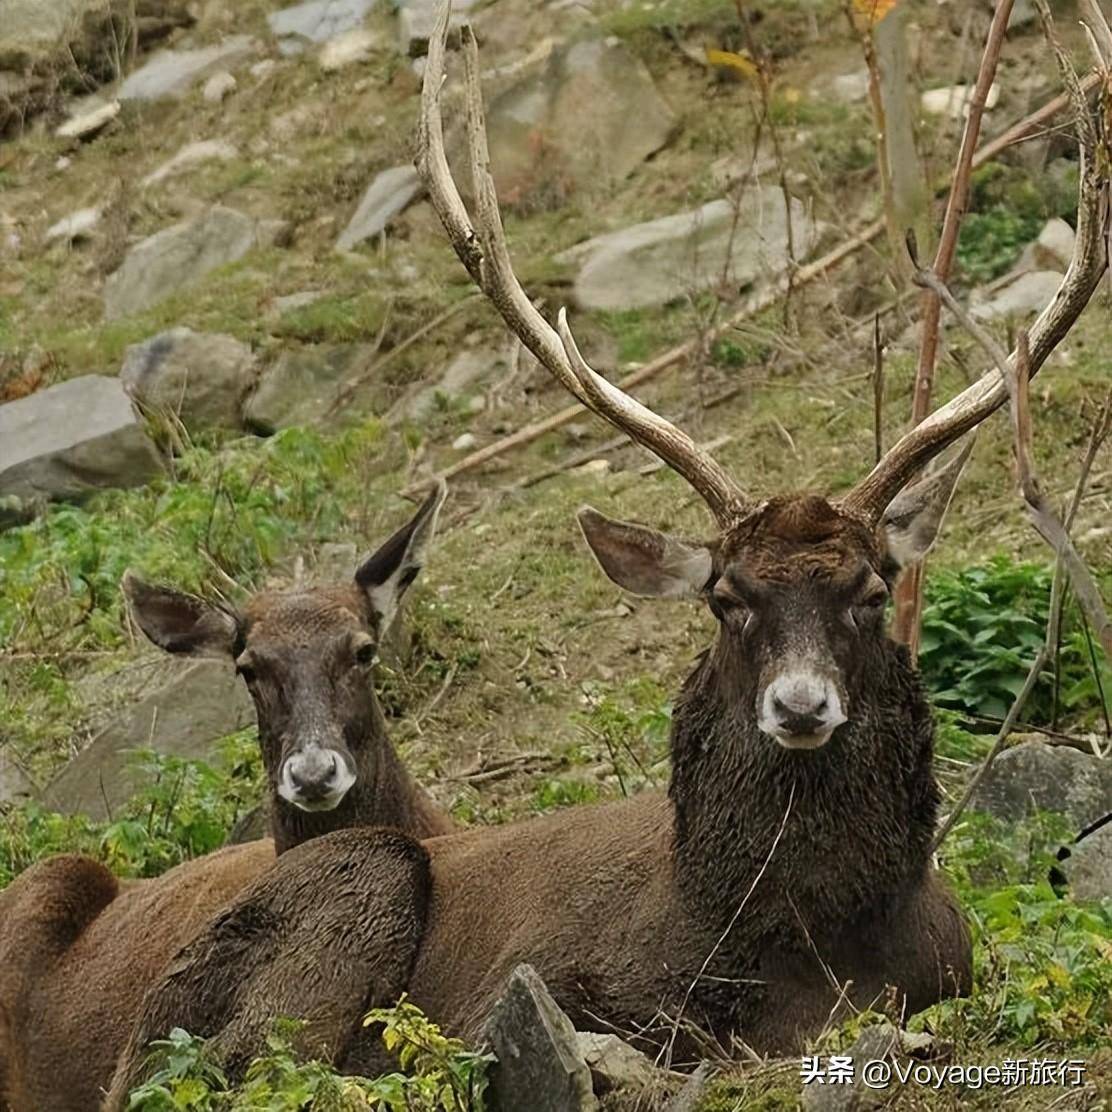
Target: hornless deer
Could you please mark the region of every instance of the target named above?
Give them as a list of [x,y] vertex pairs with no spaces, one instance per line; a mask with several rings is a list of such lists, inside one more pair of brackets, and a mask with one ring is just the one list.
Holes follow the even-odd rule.
[[[273,1016],[308,1016],[307,1045],[352,1070],[375,1062],[374,1035],[359,1024],[366,1007],[393,1001],[400,987],[451,1032],[474,1038],[514,966],[530,961],[578,1027],[622,1031],[639,1042],[687,1057],[698,1029],[724,1043],[737,1036],[759,1051],[790,1052],[816,1033],[847,999],[860,1006],[880,999],[908,1013],[971,987],[971,946],[961,912],[931,865],[929,848],[938,809],[930,710],[907,652],[884,634],[884,607],[901,565],[924,554],[936,535],[966,453],[919,479],[929,462],[992,414],[1007,397],[1000,375],[992,371],[900,439],[871,473],[840,499],[799,493],[756,502],[681,431],[608,383],[584,363],[561,313],[558,332],[535,309],[512,273],[488,166],[475,40],[463,29],[471,167],[479,217],[473,226],[447,167],[439,108],[448,18],[446,3],[430,45],[424,84],[418,168],[456,252],[515,334],[579,400],[667,462],[701,495],[717,521],[718,535],[704,544],[581,511],[580,527],[605,573],[638,595],[702,599],[718,621],[717,637],[685,683],[673,711],[670,790],[517,823],[384,848],[361,830],[326,836],[289,853],[187,946],[148,997],[114,1081],[108,1107],[118,1108],[139,1072],[147,1044],[177,1024],[211,1039],[233,1073],[260,1049]],[[1084,141],[1076,253],[1058,295],[1031,331],[1031,367],[1037,370],[1085,306],[1106,268],[1107,166]],[[317,875],[346,878],[342,885],[312,888]]]
[[171,653],[233,658],[254,699],[268,787],[272,839],[227,848],[175,868],[159,878],[121,886],[103,865],[75,854],[49,859],[23,873],[0,897],[0,1109],[95,1109],[144,995],[176,951],[231,898],[293,846],[324,833],[355,826],[388,826],[420,838],[451,832],[456,826],[410,777],[390,743],[370,675],[377,648],[404,593],[422,567],[447,488],[441,482],[412,519],[361,564],[351,584],[261,592],[241,612],[125,576],[123,587],[137,622],[154,643]]

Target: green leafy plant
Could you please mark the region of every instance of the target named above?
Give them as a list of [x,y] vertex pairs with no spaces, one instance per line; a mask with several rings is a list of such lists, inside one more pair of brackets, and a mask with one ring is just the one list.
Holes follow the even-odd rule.
[[[1002,719],[1019,691],[1045,637],[1052,573],[1048,566],[1014,562],[1005,556],[998,556],[986,564],[932,575],[927,585],[919,661],[920,668],[934,702],[940,707],[991,719]],[[1065,629],[1058,662],[1059,674],[1048,668],[1033,691],[1023,718],[1039,725],[1053,722],[1056,710],[1093,717],[1101,708],[1101,692],[1112,692],[1112,676],[1107,663],[1098,658],[1100,683],[1094,677],[1088,645],[1075,613],[1067,607]]]

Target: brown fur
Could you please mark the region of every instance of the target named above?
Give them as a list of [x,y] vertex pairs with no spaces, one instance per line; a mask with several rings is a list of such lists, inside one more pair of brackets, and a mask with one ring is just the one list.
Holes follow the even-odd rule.
[[[897,1005],[909,1013],[971,986],[971,945],[961,912],[931,867],[928,848],[940,798],[932,771],[932,726],[925,698],[905,650],[884,637],[881,609],[859,594],[895,573],[882,537],[819,498],[776,499],[748,515],[712,546],[711,580],[701,586],[720,622],[718,637],[686,683],[674,711],[670,792],[429,840],[433,899],[408,988],[411,998],[451,1031],[474,1038],[515,964],[531,962],[579,1027],[618,1030],[649,1049],[691,1053],[684,1025],[695,1024],[723,1041],[736,1034],[759,1051],[792,1053],[836,1011],[841,984],[858,1007],[881,999],[893,985]],[[820,749],[782,748],[756,726],[756,708],[771,665],[792,653],[825,653],[837,664],[849,715]],[[117,1096],[140,1073],[136,1048],[187,1016],[215,1037],[238,1020],[234,1008],[210,1013],[195,1003],[218,986],[227,960],[212,928],[191,948],[186,981],[163,982],[148,995],[139,1036],[117,1074]],[[293,909],[289,891],[275,874],[257,885],[252,900],[328,930],[360,933],[362,963],[385,955],[382,924],[344,921],[316,897]],[[318,1034],[332,1057],[350,1068],[365,1058],[372,1034],[359,1031],[352,1011]],[[358,837],[340,844],[328,837],[304,849],[324,869],[346,862],[362,879],[379,861],[362,862]],[[241,956],[240,980],[250,984],[281,984],[282,959],[263,947]],[[300,961],[302,991],[315,1000],[314,974]],[[323,942],[316,951],[318,969],[330,969],[331,955]],[[674,587],[676,566],[703,566],[685,558],[669,566],[668,589]],[[643,549],[636,558],[638,582],[646,578]],[[678,542],[657,548],[675,554]]]
[[[239,616],[200,600],[132,580],[125,584],[140,622],[155,642],[174,652],[210,651],[221,643],[242,662],[250,658],[254,674],[249,685],[256,705],[260,742],[270,790],[269,816],[274,839],[229,847],[176,868],[158,878],[120,886],[102,864],[77,856],[52,858],[29,869],[0,894],[0,1110],[67,1112],[96,1108],[148,987],[156,982],[170,960],[229,901],[274,864],[275,856],[321,834],[355,826],[382,824],[425,838],[457,829],[406,771],[390,742],[368,670],[351,655],[363,640],[381,638],[384,622],[358,585],[266,592],[253,597]],[[304,812],[277,794],[279,766],[313,730],[327,736],[352,762],[357,774],[352,786],[333,810]],[[363,566],[375,565],[381,579],[408,553],[404,528]],[[427,519],[430,499],[407,528]]]

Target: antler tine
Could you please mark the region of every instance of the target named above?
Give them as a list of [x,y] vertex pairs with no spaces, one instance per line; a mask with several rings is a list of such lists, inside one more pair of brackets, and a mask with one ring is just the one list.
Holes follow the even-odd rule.
[[611,383],[591,368],[581,354],[570,328],[566,308],[561,308],[558,317],[558,328],[563,347],[589,405],[594,411],[625,431],[630,437],[650,450],[674,469],[704,498],[720,525],[726,526],[743,512],[747,503],[743,491],[714,459],[695,444],[687,434]]
[[430,41],[424,78],[416,167],[455,250],[472,278],[527,348],[576,399],[653,452],[686,479],[705,500],[721,525],[733,519],[745,505],[744,495],[726,472],[685,434],[595,373],[581,357],[562,314],[559,335],[526,296],[513,270],[489,162],[489,154],[482,97],[477,42],[469,25],[460,28],[466,76],[466,124],[470,170],[476,198],[477,218],[474,225],[453,179],[446,155],[440,103],[451,9],[451,0],[443,0]]
[[[1074,73],[1066,75],[1067,86],[1078,111],[1078,136],[1080,144],[1078,219],[1074,250],[1067,272],[1052,302],[1041,312],[1029,333],[1029,375],[1034,376],[1086,307],[1108,265],[1109,176],[1106,152],[1096,150],[1097,130]],[[876,523],[891,500],[931,459],[1002,406],[1009,396],[1001,370],[994,367],[960,394],[905,434],[862,481],[843,497],[840,505]],[[1016,367],[1017,354],[1013,351],[1008,359],[1009,369]]]

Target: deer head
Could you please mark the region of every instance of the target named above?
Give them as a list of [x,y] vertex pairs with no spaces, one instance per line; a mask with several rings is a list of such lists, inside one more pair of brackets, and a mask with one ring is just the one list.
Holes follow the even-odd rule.
[[261,747],[275,805],[308,812],[331,811],[342,803],[360,779],[373,780],[385,734],[370,675],[382,641],[403,596],[423,566],[447,489],[441,481],[411,520],[361,563],[350,584],[259,592],[239,610],[172,589],[147,584],[128,572],[122,586],[138,625],[152,642],[172,654],[222,657],[233,660],[255,703]]
[[[416,167],[460,260],[512,330],[548,371],[580,402],[671,466],[702,498],[718,524],[718,535],[704,544],[609,519],[589,508],[578,515],[585,537],[606,574],[638,595],[703,598],[719,622],[718,658],[734,657],[745,665],[734,672],[753,688],[750,712],[764,735],[791,749],[820,748],[854,713],[852,694],[869,662],[868,646],[882,644],[884,605],[901,566],[922,557],[934,540],[971,445],[967,444],[944,466],[928,472],[930,463],[1003,404],[1008,395],[999,370],[991,372],[902,437],[860,483],[837,500],[810,492],[755,503],[724,469],[680,430],[593,371],[579,351],[563,309],[554,329],[529,300],[513,272],[489,165],[476,41],[469,27],[462,28],[466,84],[466,126],[476,214],[473,221],[454,182],[445,153],[440,105],[450,3],[443,3],[430,44],[424,79]],[[1075,254],[1058,294],[1032,327],[1030,348],[1031,374],[1042,364],[1087,303],[1106,267],[1107,180],[1082,127],[1081,192]]]

